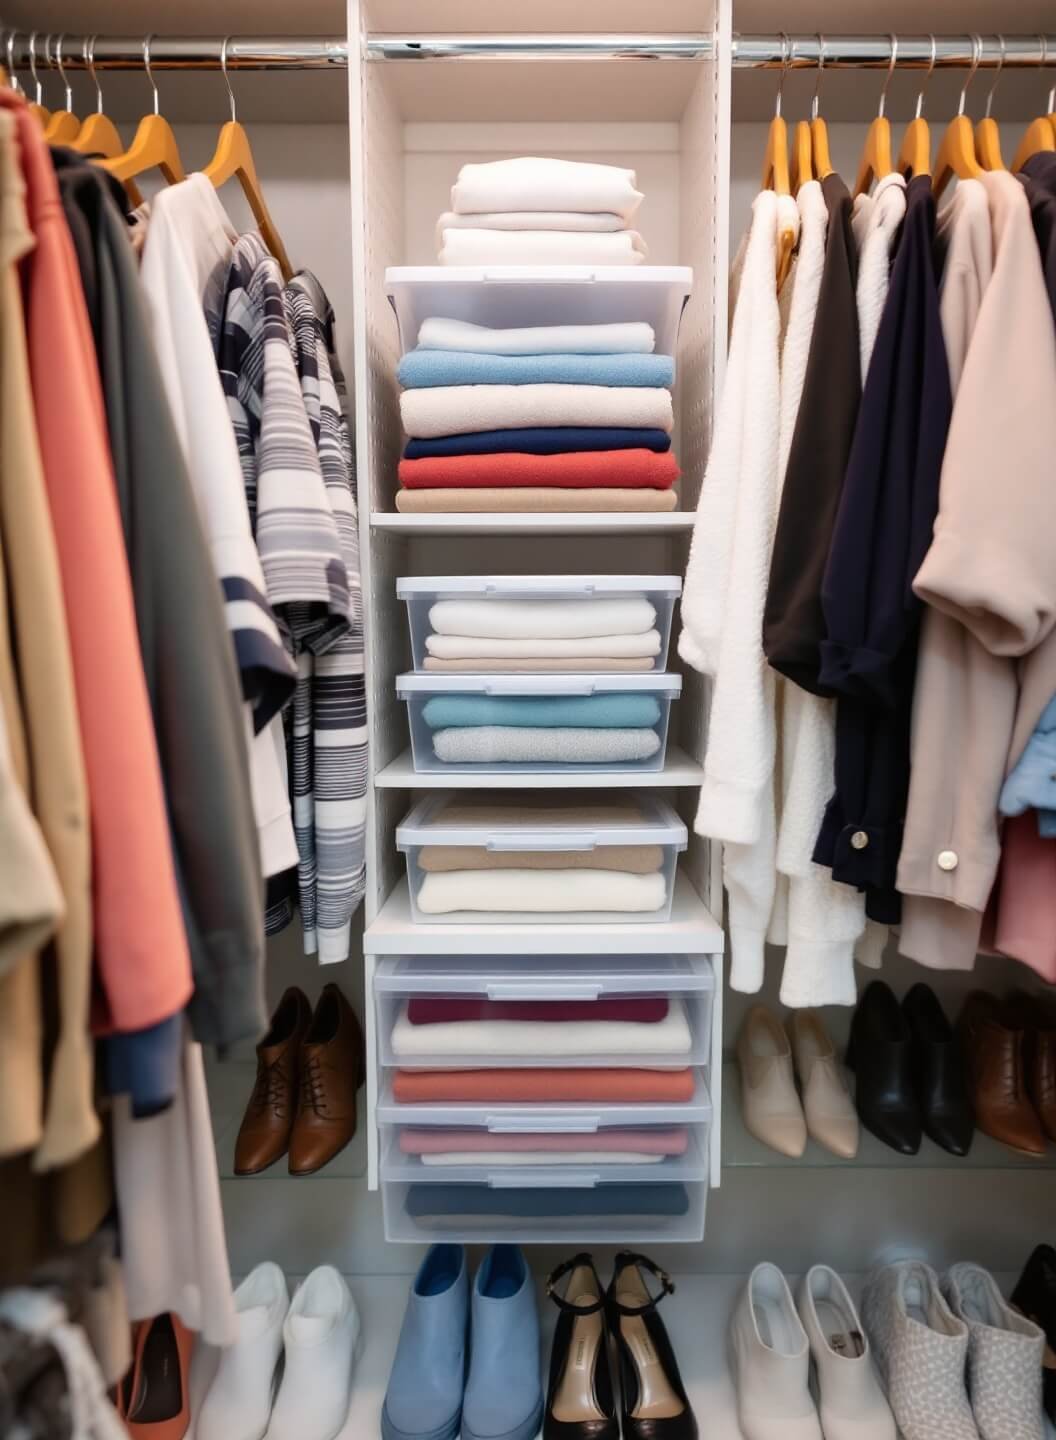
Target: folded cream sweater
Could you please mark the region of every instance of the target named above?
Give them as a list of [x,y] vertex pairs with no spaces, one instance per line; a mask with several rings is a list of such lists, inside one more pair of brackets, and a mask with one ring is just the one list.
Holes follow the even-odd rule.
[[442,243],[438,252],[439,262],[444,265],[636,265],[644,263],[648,249],[637,231],[622,230],[614,233],[591,233],[536,229],[521,231],[475,228],[450,228],[442,231]]
[[464,911],[491,914],[574,915],[579,912],[650,913],[661,909],[666,899],[666,880],[662,873],[644,875],[605,870],[524,870],[475,870],[425,874],[417,896],[418,907],[424,914],[445,914]]
[[521,327],[517,328],[490,328],[461,320],[432,316],[423,321],[419,329],[417,344],[419,349],[459,350],[473,353],[498,355],[652,353],[655,346],[654,330],[647,323],[634,321],[603,324],[577,324]]
[[643,597],[572,599],[443,600],[435,602],[428,613],[432,630],[440,634],[481,637],[607,637],[650,631],[656,622],[656,608]]
[[558,1024],[546,1021],[502,1020],[439,1022],[424,1026],[410,1024],[406,1003],[401,1009],[391,1034],[393,1053],[402,1061],[425,1057],[455,1057],[468,1061],[475,1057],[507,1056],[522,1058],[548,1057],[558,1061],[570,1058],[616,1054],[625,1056],[668,1055],[683,1062],[691,1050],[692,1037],[683,1000],[675,999],[670,1002],[666,1018],[648,1023],[628,1021],[564,1021]]
[[463,165],[451,193],[451,208],[458,215],[519,211],[572,211],[580,213],[610,213],[618,215],[625,224],[632,218],[644,197],[636,188],[636,176],[633,170],[602,164],[530,156]]
[[641,632],[567,638],[519,637],[504,638],[447,634],[431,634],[426,637],[426,648],[429,655],[447,659],[469,659],[479,657],[515,659],[522,658],[567,658],[583,661],[595,655],[606,659],[651,657],[660,653],[660,634],[655,629]]
[[624,428],[655,428],[670,433],[674,424],[670,392],[659,387],[615,387],[550,383],[530,385],[466,385],[407,390],[400,394],[401,418],[407,434],[415,439],[511,428],[573,426],[614,426]]

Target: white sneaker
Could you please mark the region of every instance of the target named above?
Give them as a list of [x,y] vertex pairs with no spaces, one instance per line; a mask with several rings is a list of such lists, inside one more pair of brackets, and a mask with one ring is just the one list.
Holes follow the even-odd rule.
[[920,1261],[902,1261],[880,1270],[865,1286],[861,1304],[861,1313],[897,1425],[906,1440],[980,1440],[965,1386],[968,1339],[967,1326],[950,1311],[933,1270]]
[[753,1270],[731,1317],[730,1337],[740,1426],[746,1440],[823,1440],[823,1433],[809,1387],[810,1347],[783,1273],[773,1264],[762,1263]]
[[297,1289],[283,1328],[285,1368],[267,1432],[267,1440],[334,1440],[344,1425],[350,1409],[352,1374],[360,1329],[359,1316],[347,1284],[338,1271],[329,1265],[315,1269]]
[[1039,1327],[1008,1306],[991,1274],[976,1264],[963,1263],[952,1266],[942,1284],[953,1313],[967,1324],[969,1337],[968,1360],[968,1389],[975,1421],[983,1440],[1042,1440],[1045,1433],[1042,1417],[1042,1360],[1046,1338]]
[[799,1313],[810,1344],[819,1395],[819,1410],[825,1440],[897,1440],[896,1425],[873,1366],[869,1343],[847,1289],[838,1274],[828,1266],[815,1266],[801,1279],[797,1300]]
[[288,1285],[280,1267],[267,1261],[257,1266],[235,1291],[234,1299],[238,1315],[238,1339],[220,1352],[219,1364],[202,1403],[196,1423],[196,1440],[261,1440],[267,1430],[274,1395],[276,1370],[282,1347],[283,1326],[289,1307]]

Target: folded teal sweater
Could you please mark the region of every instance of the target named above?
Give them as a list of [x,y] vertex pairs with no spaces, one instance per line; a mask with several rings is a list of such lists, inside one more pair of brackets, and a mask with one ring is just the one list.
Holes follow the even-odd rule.
[[672,388],[676,366],[671,356],[650,354],[500,356],[458,351],[414,350],[404,355],[398,364],[397,379],[406,389],[472,385],[520,385],[551,383],[606,386]]
[[423,706],[423,718],[431,729],[491,725],[537,727],[635,728],[655,726],[660,720],[660,705],[655,696],[647,694],[615,693],[595,696],[540,697],[530,696],[498,697],[454,694],[433,696]]

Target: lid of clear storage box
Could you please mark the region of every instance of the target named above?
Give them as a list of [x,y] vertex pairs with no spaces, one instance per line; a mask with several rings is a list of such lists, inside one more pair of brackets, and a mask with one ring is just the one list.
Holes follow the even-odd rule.
[[683,583],[679,576],[615,575],[456,576],[402,577],[396,581],[397,597],[404,598],[425,593],[436,599],[469,596],[499,599],[573,599],[592,598],[597,595],[614,596],[636,596],[645,593],[679,597]]
[[708,993],[716,985],[710,962],[705,956],[654,954],[645,956],[623,955],[518,956],[512,966],[509,956],[428,956],[386,957],[377,962],[374,979],[375,991],[400,995],[476,995],[494,1001],[590,1001],[613,995]]
[[643,321],[654,327],[656,353],[674,355],[680,320],[694,277],[690,267],[666,266],[505,265],[493,266],[440,266],[388,267],[385,279],[386,291],[397,317],[402,351],[415,347],[422,320],[436,316],[465,320],[492,328]]
[[639,844],[672,845],[684,850],[688,842],[688,828],[667,802],[654,795],[633,793],[611,802],[592,792],[557,791],[546,797],[545,792],[502,792],[501,798],[443,791],[428,797],[415,806],[396,829],[396,846],[401,850],[426,844],[465,845],[496,851],[589,851],[602,846]]
[[424,674],[409,672],[396,677],[396,689],[399,696],[415,693],[470,693],[491,696],[558,696],[587,697],[597,694],[644,692],[674,699],[681,693],[682,677],[676,673],[653,672],[597,675],[574,673],[493,675],[489,674]]

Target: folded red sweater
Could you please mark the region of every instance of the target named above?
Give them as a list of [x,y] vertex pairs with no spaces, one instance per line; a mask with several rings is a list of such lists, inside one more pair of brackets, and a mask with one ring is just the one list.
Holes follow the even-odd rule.
[[407,489],[497,487],[634,488],[669,489],[681,475],[674,454],[638,449],[537,455],[517,452],[481,455],[433,456],[399,462],[399,481]]
[[653,1070],[626,1068],[587,1069],[561,1068],[512,1068],[469,1070],[395,1070],[392,1089],[397,1103],[422,1103],[448,1101],[475,1101],[487,1103],[554,1102],[689,1102],[693,1097],[695,1085],[693,1069]]
[[606,1021],[657,1023],[665,1019],[668,1011],[668,997],[625,997],[601,999],[594,1001],[496,1001],[467,996],[463,997],[415,997],[408,1001],[408,1020],[413,1025],[452,1022],[479,1021],[543,1021],[547,1022]]

